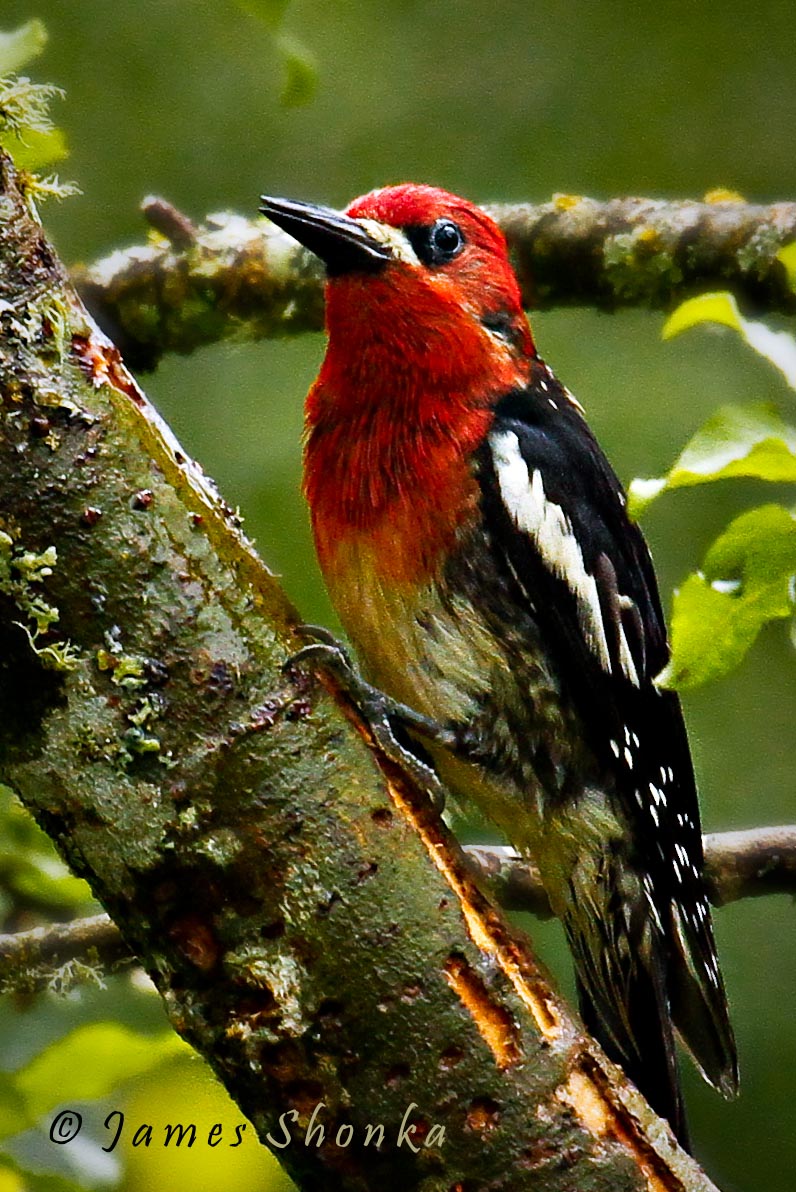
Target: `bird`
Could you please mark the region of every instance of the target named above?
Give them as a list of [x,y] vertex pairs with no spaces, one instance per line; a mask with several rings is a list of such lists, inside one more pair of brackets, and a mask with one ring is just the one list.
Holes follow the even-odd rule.
[[572,951],[582,1022],[688,1149],[690,1145],[674,1043],[677,1034],[707,1081],[729,1099],[738,1091],[738,1062],[706,892],[698,795],[679,696],[655,682],[669,659],[665,622],[650,551],[627,509],[626,493],[587,423],[583,409],[538,353],[502,232],[478,205],[433,186],[403,182],[364,194],[342,211],[298,200],[263,196],[261,212],[324,262],[327,351],[305,404],[304,483],[317,554],[330,597],[361,666],[362,690],[382,694],[398,748],[432,771],[458,802],[474,802],[521,854],[532,858]]

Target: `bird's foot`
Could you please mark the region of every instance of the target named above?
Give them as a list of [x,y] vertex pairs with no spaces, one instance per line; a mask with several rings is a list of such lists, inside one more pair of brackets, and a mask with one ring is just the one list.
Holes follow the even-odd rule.
[[380,752],[409,774],[416,783],[426,790],[439,811],[444,808],[444,789],[434,769],[412,747],[411,733],[432,743],[454,748],[457,736],[451,730],[390,697],[363,679],[345,647],[326,629],[311,625],[301,625],[298,632],[315,639],[292,655],[283,666],[284,670],[308,668],[323,670],[333,678],[362,715]]

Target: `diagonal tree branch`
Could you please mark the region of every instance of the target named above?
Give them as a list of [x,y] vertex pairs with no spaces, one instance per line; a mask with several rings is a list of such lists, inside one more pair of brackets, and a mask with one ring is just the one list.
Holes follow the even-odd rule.
[[[762,206],[736,201],[695,202],[624,198],[601,202],[584,197],[558,195],[546,204],[497,205],[487,208],[507,234],[527,305],[542,308],[566,305],[591,305],[608,311],[631,305],[667,309],[696,292],[730,288],[742,301],[774,313],[794,313],[796,300],[777,252],[796,238],[796,203]],[[322,325],[322,276],[317,260],[265,220],[249,221],[230,212],[212,216],[199,228],[164,200],[150,197],[143,204],[144,215],[157,234],[150,243],[119,252],[74,275],[86,302],[133,366],[152,369],[165,351],[187,352],[220,339],[255,339],[319,329]]]
[[[15,790],[101,901],[159,988],[174,1028],[206,1057],[240,1106],[301,1185],[325,1190],[503,1185],[520,1189],[705,1192],[713,1186],[572,1018],[528,947],[478,891],[462,854],[423,796],[383,759],[381,771],[361,739],[368,734],[340,693],[284,678],[282,663],[297,645],[296,614],[199,468],[189,461],[78,301],[31,211],[7,158],[0,168],[0,780]],[[326,1137],[318,1149],[297,1144],[288,1127],[300,1136],[321,1103]],[[367,1124],[385,1123],[383,1146],[365,1146]],[[408,1145],[398,1134],[403,1120],[416,1124]]]

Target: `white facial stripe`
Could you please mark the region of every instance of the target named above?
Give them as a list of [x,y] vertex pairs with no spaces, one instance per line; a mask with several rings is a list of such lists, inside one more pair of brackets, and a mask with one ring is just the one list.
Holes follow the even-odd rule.
[[516,527],[530,535],[546,566],[566,583],[576,600],[581,628],[591,649],[606,672],[611,672],[611,663],[596,581],[585,569],[583,556],[568,519],[562,508],[546,498],[541,473],[536,469],[531,480],[516,433],[506,431],[491,436],[490,440],[501,497]]
[[402,230],[375,220],[365,218],[357,220],[372,238],[388,246],[392,251],[394,258],[415,266],[419,268],[420,262],[408,238]]

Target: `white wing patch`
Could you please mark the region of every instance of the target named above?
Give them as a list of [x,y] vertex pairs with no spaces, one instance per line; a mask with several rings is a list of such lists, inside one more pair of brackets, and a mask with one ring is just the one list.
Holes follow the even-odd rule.
[[[624,627],[620,618],[618,625],[620,656],[620,663],[627,678],[636,686],[640,686],[639,677],[633,656],[628,643]],[[619,609],[634,608],[634,602],[628,597],[619,595]]]
[[510,430],[491,435],[490,441],[501,497],[517,528],[529,534],[547,567],[566,583],[576,600],[582,630],[590,647],[605,671],[611,673],[611,661],[596,580],[586,570],[582,553],[568,518],[562,508],[546,498],[540,471],[535,469],[531,478],[516,434]]

